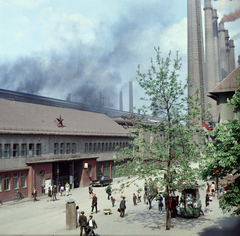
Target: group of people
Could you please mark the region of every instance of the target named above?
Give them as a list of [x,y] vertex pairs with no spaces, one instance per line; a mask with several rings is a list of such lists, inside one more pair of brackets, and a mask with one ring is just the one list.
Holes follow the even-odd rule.
[[62,196],[66,195],[69,196],[70,189],[70,185],[67,181],[65,185],[66,186],[61,185],[60,181],[58,184],[60,192],[61,197]]
[[[206,212],[206,211],[208,207],[211,212],[212,210],[210,206],[210,201],[212,201],[212,197],[215,197],[216,187],[215,182],[214,184],[214,180],[211,184],[211,187],[207,181],[206,188],[206,192],[205,203],[205,207],[204,211]],[[211,195],[210,193],[211,190]]]
[[86,213],[83,211],[80,212],[78,205],[76,208],[76,227],[80,227],[80,236],[82,236],[83,230],[85,233],[85,235],[95,235],[94,230],[95,229],[97,228],[97,224],[95,220],[94,220],[92,215],[89,216],[89,220],[87,220],[87,218],[84,214]]

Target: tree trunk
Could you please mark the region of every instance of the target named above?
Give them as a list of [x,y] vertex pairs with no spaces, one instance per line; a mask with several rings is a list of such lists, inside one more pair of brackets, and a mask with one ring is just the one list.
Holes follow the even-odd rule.
[[167,189],[166,204],[166,230],[170,230],[170,216],[169,201],[169,190],[167,185]]

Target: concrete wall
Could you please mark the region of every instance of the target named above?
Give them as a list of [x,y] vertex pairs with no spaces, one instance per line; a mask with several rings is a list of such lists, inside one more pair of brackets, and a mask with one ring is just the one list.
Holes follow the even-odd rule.
[[231,99],[233,95],[233,93],[221,93],[221,95],[218,102],[219,110],[219,114],[220,120],[224,121],[227,120],[233,120],[235,117],[235,113],[233,113],[234,107],[230,105],[228,106],[226,106],[227,102],[227,99]]

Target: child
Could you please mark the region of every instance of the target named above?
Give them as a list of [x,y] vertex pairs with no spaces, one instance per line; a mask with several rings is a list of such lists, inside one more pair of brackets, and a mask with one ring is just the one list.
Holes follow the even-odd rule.
[[111,197],[112,207],[114,207],[115,201],[115,197],[114,199],[112,195]]
[[139,191],[137,195],[138,199],[138,203],[141,202],[141,195]]

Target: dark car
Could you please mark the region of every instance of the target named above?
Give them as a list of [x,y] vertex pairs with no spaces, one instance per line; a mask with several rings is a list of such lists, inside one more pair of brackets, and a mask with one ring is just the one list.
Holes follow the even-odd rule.
[[92,186],[102,186],[110,184],[112,181],[112,179],[107,176],[102,176],[100,179],[94,180],[91,182]]

